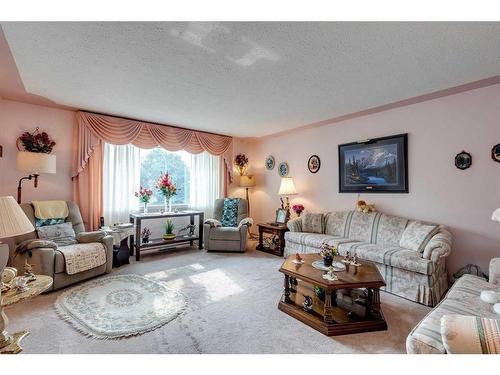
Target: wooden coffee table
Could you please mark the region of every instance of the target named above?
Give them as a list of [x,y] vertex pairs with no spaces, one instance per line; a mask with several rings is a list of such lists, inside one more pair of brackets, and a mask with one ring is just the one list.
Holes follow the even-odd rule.
[[[377,268],[373,263],[366,261],[359,261],[360,267],[348,266],[345,271],[335,272],[338,277],[338,281],[327,281],[322,276],[327,272],[316,269],[312,266],[312,262],[323,259],[317,254],[303,254],[304,264],[298,264],[292,263],[296,256],[289,256],[282,265],[279,271],[284,274],[284,292],[278,308],[282,311],[326,335],[332,336],[372,331],[387,330],[387,325],[380,307],[379,289],[386,284]],[[324,299],[315,295],[314,286],[322,287],[324,294]],[[312,307],[306,310],[303,305],[306,296],[312,298]],[[341,261],[342,257],[335,257],[335,261]]]

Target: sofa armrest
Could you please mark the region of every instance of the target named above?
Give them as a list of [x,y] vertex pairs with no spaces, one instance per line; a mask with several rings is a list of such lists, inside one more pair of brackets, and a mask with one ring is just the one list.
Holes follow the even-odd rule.
[[452,238],[451,232],[447,228],[441,227],[438,233],[433,236],[429,241],[425,247],[422,256],[423,258],[432,260],[432,261],[436,262],[443,258],[449,256],[451,252]]
[[302,232],[302,221],[300,217],[288,221],[287,225],[288,229],[292,232]]
[[491,259],[489,266],[489,282],[495,285],[500,285],[500,257],[495,258]]
[[76,235],[76,240],[80,243],[102,242],[105,237],[106,237],[106,233],[104,232],[98,231],[94,231],[92,232],[81,232]]

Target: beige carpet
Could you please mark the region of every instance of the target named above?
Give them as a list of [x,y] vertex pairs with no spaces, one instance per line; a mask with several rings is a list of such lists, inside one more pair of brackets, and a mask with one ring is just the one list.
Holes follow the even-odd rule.
[[[54,301],[61,292],[54,292],[5,308],[10,321],[7,329],[11,332],[27,329],[32,333],[23,341],[24,353],[405,353],[405,338],[410,331],[430,309],[426,307],[386,293],[381,293],[382,307],[389,326],[387,331],[341,336],[329,338],[277,310],[277,306],[282,290],[282,276],[278,271],[282,258],[256,251],[249,251],[244,254],[209,253],[195,249],[189,249],[143,255],[141,262],[131,264],[114,270],[113,274],[137,273],[161,280],[183,292],[187,298],[187,309],[182,315],[155,331],[138,336],[119,340],[97,340],[85,337],[56,315]],[[249,248],[254,247],[255,243],[250,243]]]

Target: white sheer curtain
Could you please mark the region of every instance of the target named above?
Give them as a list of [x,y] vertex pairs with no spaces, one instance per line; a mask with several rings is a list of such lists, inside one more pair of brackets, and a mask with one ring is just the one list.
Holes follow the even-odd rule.
[[220,198],[222,193],[220,182],[220,157],[212,155],[207,152],[203,152],[203,153],[191,155],[191,167],[190,190],[190,209],[201,210],[205,212],[205,218],[212,218],[215,199]]
[[138,190],[140,186],[140,157],[139,153],[140,149],[132,145],[117,145],[105,144],[104,151],[103,180],[103,212],[105,225],[112,225],[118,223],[129,222],[129,213],[139,208],[138,199],[134,196],[134,192]]

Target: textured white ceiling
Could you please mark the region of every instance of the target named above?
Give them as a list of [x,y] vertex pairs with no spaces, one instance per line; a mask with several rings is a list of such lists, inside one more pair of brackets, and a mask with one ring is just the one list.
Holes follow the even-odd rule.
[[500,74],[500,23],[256,23],[185,23],[163,22],[159,23],[2,23],[2,27],[27,91],[64,105],[100,112],[238,136],[261,136],[374,107]]

